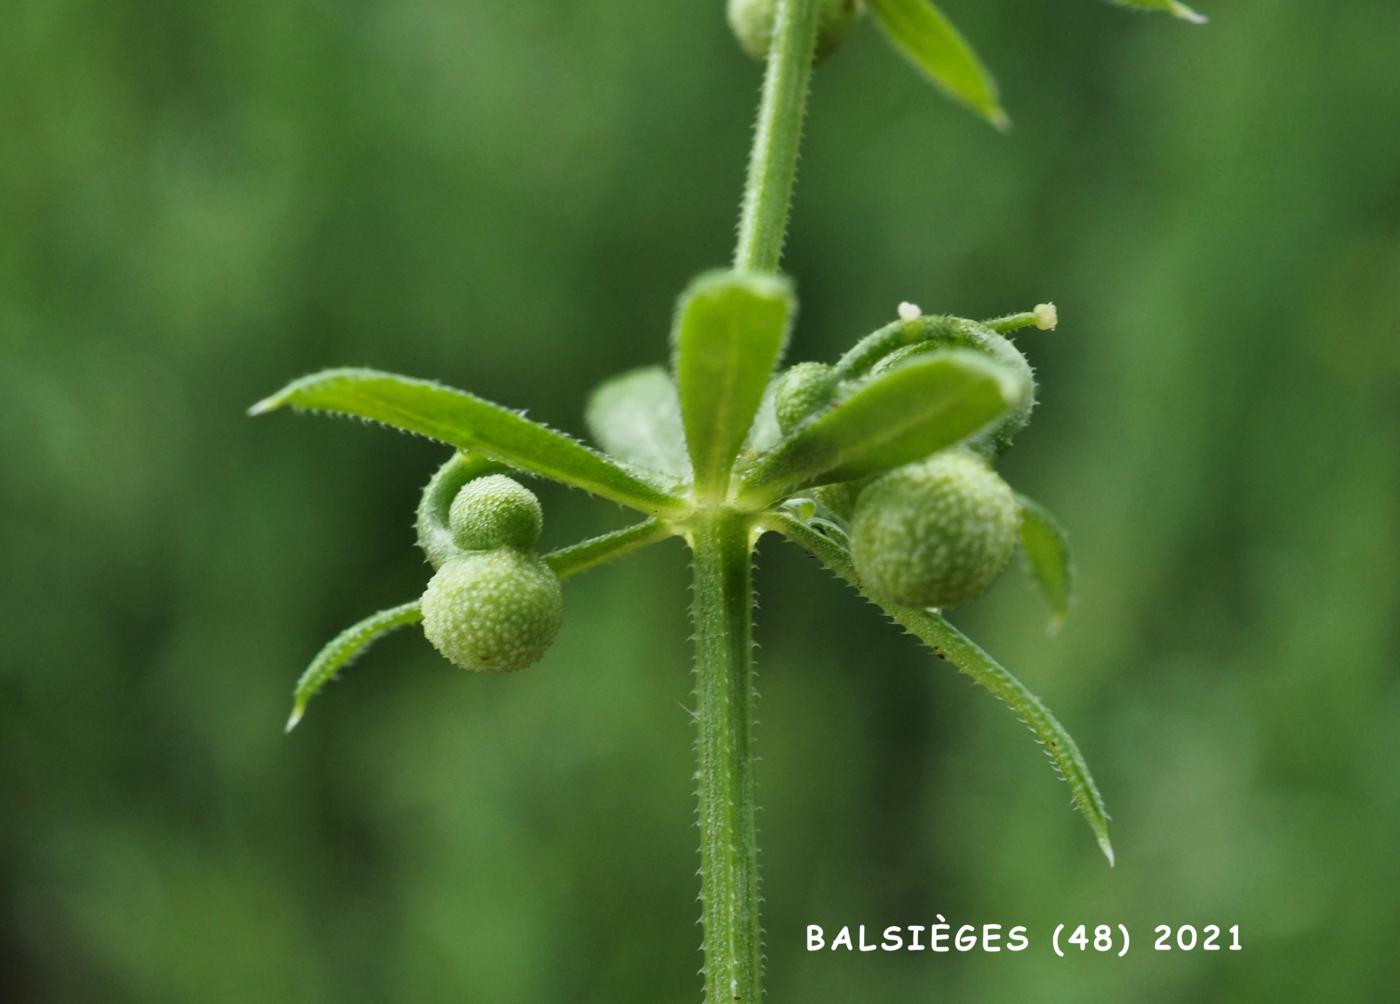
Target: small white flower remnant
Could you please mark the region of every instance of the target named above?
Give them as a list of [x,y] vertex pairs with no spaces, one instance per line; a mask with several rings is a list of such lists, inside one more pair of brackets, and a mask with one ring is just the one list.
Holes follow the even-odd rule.
[[1052,303],[1037,304],[1033,309],[1037,328],[1043,331],[1056,329],[1058,322],[1058,315],[1056,306]]
[[898,317],[903,321],[908,322],[917,320],[923,316],[921,308],[917,304],[906,301],[899,304],[897,310]]

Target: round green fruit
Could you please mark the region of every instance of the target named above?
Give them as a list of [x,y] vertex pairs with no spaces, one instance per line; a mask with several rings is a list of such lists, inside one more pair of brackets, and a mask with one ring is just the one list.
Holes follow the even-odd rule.
[[504,475],[494,474],[474,479],[465,484],[454,498],[450,507],[448,521],[451,534],[456,545],[464,550],[491,550],[502,547],[531,551],[538,541],[542,528],[542,510],[537,497],[520,483]]
[[975,598],[987,589],[1008,563],[1017,545],[1020,512],[1011,489],[980,456],[960,450],[941,453],[882,475],[861,491],[851,523],[851,557],[863,582],[876,596],[907,606],[949,608]]
[[461,668],[477,671],[510,671],[523,668],[539,660],[554,639],[562,620],[562,593],[558,578],[541,558],[510,547],[491,551],[468,553],[445,562],[431,579],[421,601],[424,635],[443,656]]

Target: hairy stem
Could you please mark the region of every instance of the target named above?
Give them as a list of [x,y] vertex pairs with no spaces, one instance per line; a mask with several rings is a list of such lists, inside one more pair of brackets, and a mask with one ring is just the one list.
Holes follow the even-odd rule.
[[693,616],[697,654],[696,661],[698,819],[701,835],[702,914],[706,1001],[712,1003],[761,1000],[761,932],[759,918],[759,883],[756,842],[753,740],[752,586],[750,528],[746,519],[734,513],[715,511],[700,515],[693,530],[694,572]]
[[[752,652],[751,525],[747,516],[722,509],[697,512],[689,534],[694,556],[693,618],[695,629],[696,663],[698,821],[701,834],[701,885],[705,994],[707,1004],[760,1001],[762,996],[761,926],[756,832],[753,739],[754,686]],[[737,269],[770,273],[778,270],[786,228],[817,35],[817,0],[778,0],[774,33],[750,159],[734,263]]]
[[774,31],[751,152],[734,263],[737,269],[770,272],[778,270],[785,235],[817,36],[817,0],[778,0]]
[[671,536],[676,532],[669,526],[652,517],[631,526],[552,551],[544,555],[544,560],[561,580],[610,562]]

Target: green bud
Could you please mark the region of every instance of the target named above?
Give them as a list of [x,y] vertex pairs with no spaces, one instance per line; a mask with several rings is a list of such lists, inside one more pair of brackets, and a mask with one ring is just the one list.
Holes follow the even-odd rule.
[[808,418],[830,404],[836,395],[837,381],[833,368],[825,364],[813,362],[804,362],[792,366],[780,378],[774,396],[774,407],[779,426],[784,435],[789,434]]
[[[728,0],[727,11],[728,21],[741,46],[748,55],[759,62],[766,61],[772,41],[778,0]],[[865,10],[862,0],[818,0],[818,34],[816,56],[819,60],[836,49],[844,39],[851,26]]]
[[539,660],[554,639],[562,619],[562,593],[557,576],[541,558],[516,549],[502,548],[492,551],[468,553],[445,562],[431,579],[421,601],[424,633],[436,649],[456,666],[473,671],[508,671],[521,669]]
[[451,534],[456,545],[464,550],[492,550],[502,547],[510,547],[526,551],[533,550],[542,531],[542,510],[537,497],[520,483],[505,475],[493,474],[470,481],[459,490],[450,507],[448,521]]
[[1007,564],[1017,545],[1020,512],[1011,489],[980,456],[964,450],[941,452],[927,459],[894,470],[873,481],[858,497],[850,534],[852,559],[865,585],[878,596],[910,607],[951,607],[975,598],[987,589]]

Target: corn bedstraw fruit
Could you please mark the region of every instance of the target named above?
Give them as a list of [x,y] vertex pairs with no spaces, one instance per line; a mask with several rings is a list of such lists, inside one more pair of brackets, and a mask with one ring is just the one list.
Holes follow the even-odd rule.
[[979,457],[962,450],[942,453],[885,474],[866,487],[857,500],[851,531],[851,557],[860,576],[871,591],[884,598],[907,606],[945,608],[959,605],[983,593],[1006,566],[1016,547],[1021,514],[1010,487]]
[[557,576],[539,557],[514,548],[505,548],[467,553],[446,562],[431,579],[421,600],[424,632],[431,644],[452,663],[467,670],[504,672],[521,669],[539,660],[554,639],[562,620],[562,593]]
[[542,511],[537,497],[520,483],[505,475],[493,474],[470,481],[459,490],[449,509],[449,527],[455,544],[463,550],[491,550],[502,546],[531,551],[539,539],[542,528]]

